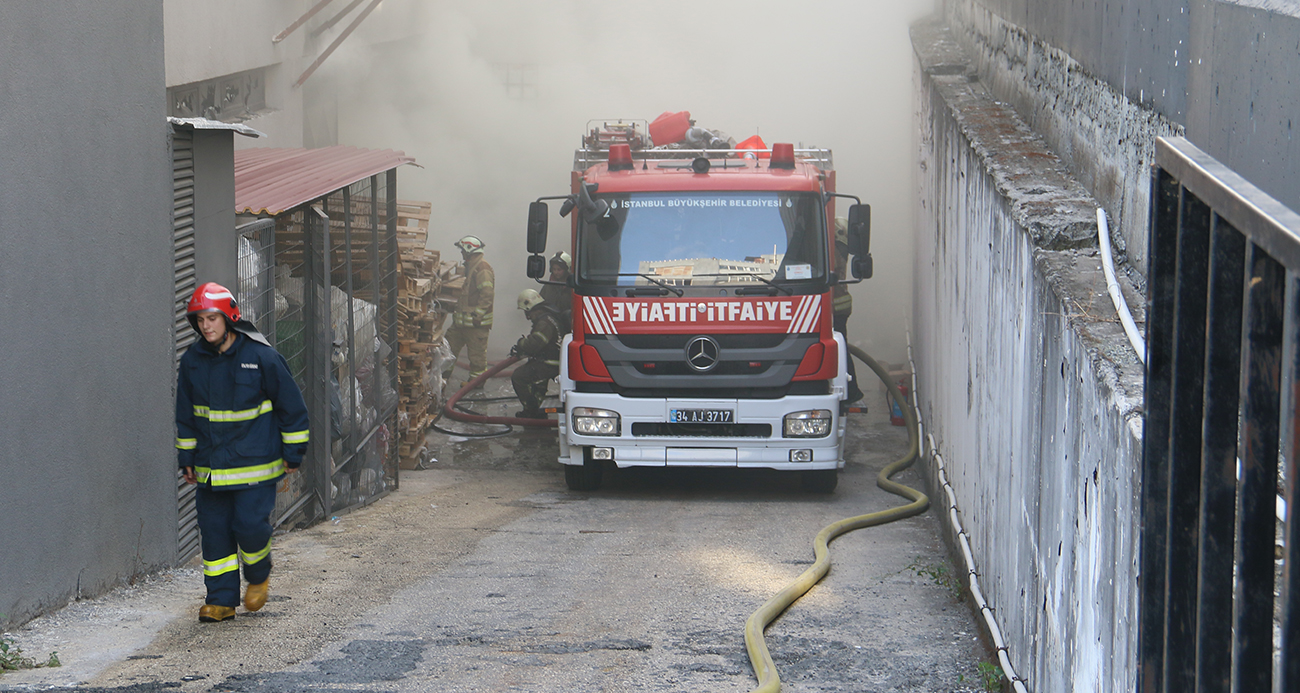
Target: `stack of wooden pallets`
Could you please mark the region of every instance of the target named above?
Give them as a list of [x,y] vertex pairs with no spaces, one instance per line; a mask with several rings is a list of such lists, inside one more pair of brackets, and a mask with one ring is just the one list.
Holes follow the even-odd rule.
[[440,390],[440,374],[435,371],[434,353],[441,342],[448,314],[436,299],[440,291],[439,251],[426,249],[431,203],[397,201],[397,238],[400,260],[400,275],[398,288],[399,394],[399,453],[403,466],[409,468],[416,465],[424,451],[426,434],[436,415]]

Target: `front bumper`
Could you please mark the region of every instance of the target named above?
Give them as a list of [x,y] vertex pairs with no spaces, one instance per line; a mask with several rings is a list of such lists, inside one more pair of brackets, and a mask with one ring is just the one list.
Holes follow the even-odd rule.
[[[591,448],[612,448],[614,462],[619,466],[767,468],[781,470],[810,470],[837,469],[843,466],[844,417],[839,412],[840,399],[837,395],[791,396],[770,400],[660,398],[627,398],[617,394],[565,392],[565,412],[560,421],[560,463],[574,465],[584,464],[584,450]],[[737,437],[632,435],[636,423],[660,424],[668,421],[669,409],[734,409],[736,424],[770,424],[770,435]],[[783,419],[786,414],[809,409],[824,409],[832,412],[831,433],[823,438],[782,438]],[[577,434],[572,430],[571,413],[577,406],[617,411],[622,419],[618,436],[594,436]],[[791,450],[810,450],[812,459],[807,462],[790,462]]]

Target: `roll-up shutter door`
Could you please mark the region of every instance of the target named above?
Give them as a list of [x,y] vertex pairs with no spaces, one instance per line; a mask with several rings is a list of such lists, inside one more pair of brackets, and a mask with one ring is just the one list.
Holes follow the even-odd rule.
[[[172,139],[174,194],[173,221],[175,291],[174,333],[177,363],[187,347],[197,338],[185,317],[187,301],[196,287],[195,262],[193,130],[187,127],[174,127]],[[178,564],[186,562],[199,551],[199,534],[195,501],[195,487],[186,483],[178,475]]]

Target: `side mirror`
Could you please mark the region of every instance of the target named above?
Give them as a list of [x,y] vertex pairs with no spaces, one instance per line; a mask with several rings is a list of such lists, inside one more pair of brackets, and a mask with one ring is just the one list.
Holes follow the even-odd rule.
[[546,203],[538,201],[530,203],[527,230],[527,253],[544,253],[546,249],[547,239],[548,215],[549,211]]
[[607,216],[609,211],[609,205],[605,200],[596,201],[591,198],[590,193],[595,192],[598,186],[597,184],[593,184],[583,183],[579,189],[579,207],[583,212],[584,220],[588,223],[593,223],[602,218]]
[[851,261],[851,271],[856,279],[870,279],[873,273],[873,259],[868,253],[867,255],[855,255]]
[[[847,232],[849,253],[854,256],[860,256],[869,258],[870,249],[870,205],[864,204],[855,204],[850,206],[848,214],[848,227]],[[871,276],[868,268],[868,273],[865,278]]]
[[547,268],[547,263],[545,257],[539,254],[533,254],[528,257],[526,272],[528,277],[534,279],[539,279],[544,276]]

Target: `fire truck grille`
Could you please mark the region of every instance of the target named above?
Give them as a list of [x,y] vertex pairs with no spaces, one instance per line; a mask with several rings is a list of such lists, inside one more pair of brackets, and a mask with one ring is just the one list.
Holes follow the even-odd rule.
[[752,388],[785,388],[791,385],[793,377],[807,350],[818,341],[817,335],[761,334],[711,335],[717,342],[717,360],[710,366],[686,362],[686,345],[695,335],[587,335],[586,342],[596,350],[620,390],[645,389],[679,389],[684,391],[721,390]]
[[633,437],[681,437],[770,438],[772,433],[771,424],[685,424],[661,422],[638,422],[632,424],[631,430]]
[[[788,335],[781,333],[769,333],[765,334],[719,334],[711,335],[722,349],[770,349],[780,346]],[[696,335],[692,334],[678,334],[666,335],[620,334],[615,337],[625,346],[631,349],[684,349],[688,341]]]

